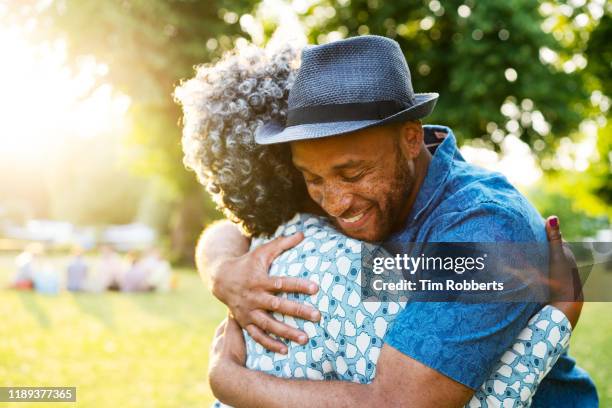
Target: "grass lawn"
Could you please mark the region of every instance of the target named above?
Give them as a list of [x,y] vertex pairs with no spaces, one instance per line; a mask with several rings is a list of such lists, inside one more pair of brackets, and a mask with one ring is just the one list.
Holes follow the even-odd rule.
[[[90,407],[184,407],[207,406],[214,400],[206,379],[208,352],[212,335],[217,324],[224,317],[224,307],[209,295],[196,274],[191,271],[179,271],[178,290],[165,294],[75,294],[64,292],[57,296],[48,296],[0,289],[0,315],[3,321],[0,325],[0,386],[77,386],[77,406]],[[4,286],[7,277],[12,271],[12,260],[0,259],[0,285]],[[24,407],[29,404],[18,403],[15,407]],[[45,404],[31,404],[37,408]],[[53,404],[60,407],[69,403]]]
[[[207,406],[213,399],[206,380],[207,354],[214,329],[224,314],[224,307],[209,295],[194,272],[182,270],[179,274],[179,288],[169,294],[73,294],[64,292],[55,297],[0,289],[0,386],[77,386],[77,406],[90,407],[184,407]],[[598,385],[602,407],[612,405],[612,304],[592,303],[586,305],[579,325],[572,340],[572,353],[582,367],[589,371]],[[0,256],[0,287],[4,286],[12,272],[12,258]],[[19,403],[14,407],[25,407],[29,404]],[[52,406],[70,406],[67,402]],[[42,404],[30,404],[38,408]]]

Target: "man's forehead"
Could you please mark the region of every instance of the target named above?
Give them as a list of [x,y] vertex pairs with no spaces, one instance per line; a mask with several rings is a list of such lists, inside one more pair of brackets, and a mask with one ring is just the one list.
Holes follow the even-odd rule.
[[358,166],[368,161],[374,160],[381,154],[389,148],[389,137],[378,129],[369,132],[357,132],[347,135],[335,136],[318,139],[296,141],[291,143],[294,164],[298,167],[302,168],[316,164],[335,169]]
[[[363,166],[373,161],[359,158],[353,158],[337,157],[336,161],[332,160],[318,161],[314,163],[320,165],[316,167],[324,167],[333,171],[340,171],[354,168],[358,168]],[[309,161],[304,161],[296,160],[294,156],[293,163],[298,170],[304,171],[308,171],[313,170],[313,163]]]
[[358,167],[370,162],[375,161],[380,154],[379,149],[359,149],[354,146],[340,146],[337,148],[330,148],[322,149],[312,145],[308,146],[303,145],[293,149],[293,162],[296,167],[301,170],[306,170],[314,168],[323,168],[337,171],[350,168]]

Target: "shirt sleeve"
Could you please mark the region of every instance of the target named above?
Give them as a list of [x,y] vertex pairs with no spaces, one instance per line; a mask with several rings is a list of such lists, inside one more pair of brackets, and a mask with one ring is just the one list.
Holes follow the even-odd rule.
[[[384,339],[386,343],[406,355],[475,390],[479,388],[488,377],[501,356],[512,344],[529,319],[543,306],[535,302],[499,302],[475,303],[411,301],[398,317]],[[526,219],[496,204],[478,206],[471,210],[445,214],[437,219],[426,242],[528,242],[537,240]]]
[[510,349],[505,352],[489,377],[477,391],[468,406],[506,406],[505,400],[509,399],[514,407],[515,401],[520,401],[522,406],[530,406],[531,400],[543,378],[547,375],[562,354],[566,352],[568,348],[571,334],[571,324],[563,313],[555,307],[547,305],[533,317],[521,332]]

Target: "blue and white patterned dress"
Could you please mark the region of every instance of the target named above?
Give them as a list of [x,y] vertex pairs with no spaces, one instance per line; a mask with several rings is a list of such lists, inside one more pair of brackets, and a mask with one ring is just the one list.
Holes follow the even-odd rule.
[[[280,235],[289,235],[302,231],[306,237],[300,244],[284,253],[274,261],[270,271],[271,275],[305,278],[317,283],[321,289],[313,296],[281,293],[282,297],[312,305],[321,312],[321,322],[314,323],[274,313],[276,319],[306,332],[310,340],[306,345],[285,341],[288,347],[288,355],[283,355],[267,351],[244,332],[247,351],[246,367],[279,377],[318,380],[338,380],[368,383],[374,379],[377,361],[383,344],[383,337],[399,312],[406,304],[393,302],[360,302],[361,255],[364,243],[342,235],[325,218],[299,213],[290,221],[280,227],[270,239],[256,239],[251,243],[254,248]],[[546,306],[529,321],[528,325],[520,334],[512,348],[505,353],[489,378],[476,393],[467,406],[472,407],[524,407],[529,405],[539,383],[568,347],[571,327],[564,314],[552,306]],[[216,408],[225,406],[217,401]]]

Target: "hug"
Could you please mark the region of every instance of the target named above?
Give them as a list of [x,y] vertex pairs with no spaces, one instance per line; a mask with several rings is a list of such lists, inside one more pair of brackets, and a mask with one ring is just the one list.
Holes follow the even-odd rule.
[[[253,407],[379,407],[597,407],[598,401],[594,383],[567,353],[572,330],[579,319],[581,301],[567,302],[572,285],[555,285],[548,302],[530,301],[471,303],[415,300],[367,302],[361,297],[361,279],[369,272],[362,268],[363,255],[394,256],[392,248],[406,248],[415,243],[547,243],[548,279],[563,281],[572,268],[571,254],[564,251],[557,217],[543,218],[502,175],[469,164],[461,156],[452,129],[438,125],[423,125],[421,121],[433,111],[439,94],[414,92],[405,56],[396,41],[376,36],[362,36],[297,50],[289,46],[277,50],[246,47],[225,56],[218,64],[200,66],[195,77],[181,84],[174,94],[184,109],[183,151],[185,164],[197,174],[229,221],[217,223],[203,233],[196,252],[198,267],[215,296],[229,307],[229,318],[218,328],[210,359],[209,382],[220,406]],[[516,290],[528,292],[528,280]]]

